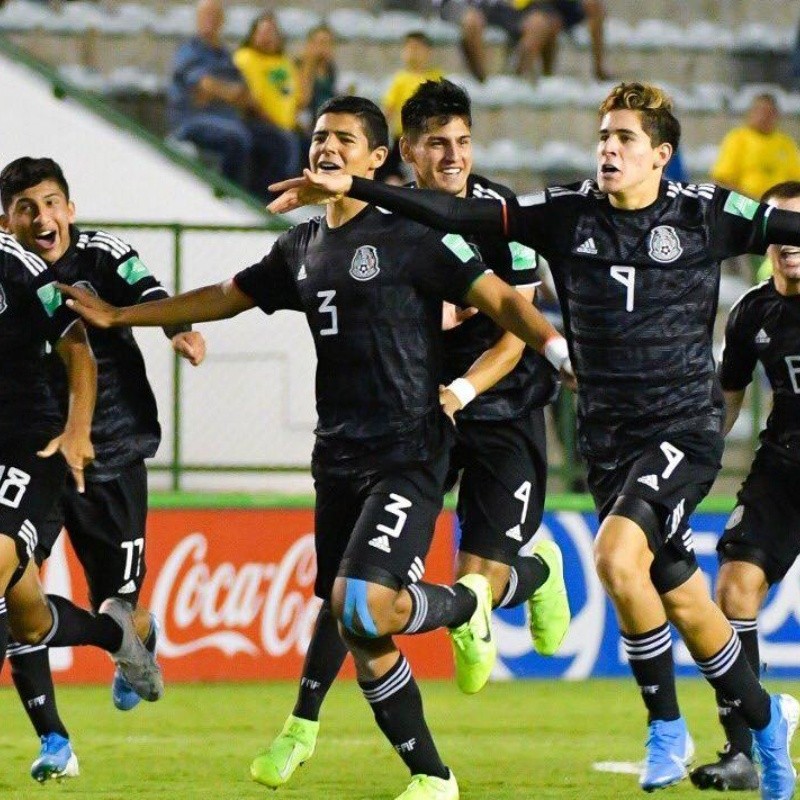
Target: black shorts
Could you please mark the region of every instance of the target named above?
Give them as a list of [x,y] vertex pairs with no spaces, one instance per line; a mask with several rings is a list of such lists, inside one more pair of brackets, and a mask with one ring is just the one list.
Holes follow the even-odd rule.
[[536,409],[523,419],[504,422],[467,421],[459,423],[457,442],[451,457],[451,476],[456,469],[461,471],[457,510],[461,531],[460,551],[510,565],[519,557],[520,550],[528,545],[541,524],[544,506],[547,472],[547,462],[544,413],[542,409]]
[[587,477],[601,523],[610,512],[619,496],[638,498],[645,501],[655,512],[659,523],[658,531],[648,533],[648,543],[656,558],[654,568],[658,568],[659,552],[666,547],[673,552],[665,552],[662,557],[672,561],[677,557],[694,571],[696,563],[691,533],[688,522],[692,513],[711,488],[720,468],[723,440],[721,434],[709,431],[672,434],[640,447],[618,466],[610,469],[590,464]]
[[145,549],[146,520],[148,508],[147,475],[145,464],[140,461],[126,468],[114,479],[107,481],[87,481],[85,494],[79,494],[73,484],[68,484],[49,516],[36,552],[37,563],[41,564],[48,556],[63,526],[66,529],[75,552],[83,567],[88,585],[90,603],[95,610],[108,597],[118,597],[136,605],[146,572]]
[[450,441],[429,463],[401,466],[391,471],[355,477],[326,476],[323,470],[316,473],[315,540],[317,559],[316,595],[324,600],[329,600],[336,576],[353,577],[397,588],[419,581],[424,571],[424,561],[430,547],[437,518],[442,506]]
[[575,2],[572,0],[544,0],[546,1],[534,3],[523,9],[523,14],[529,13],[533,11],[539,11],[557,16],[561,22],[565,30],[569,30],[584,21],[586,15],[581,2]]
[[20,568],[14,578],[15,582],[35,552],[41,530],[64,485],[67,471],[66,463],[60,451],[45,459],[35,455],[47,442],[40,439],[32,438],[0,444],[0,534],[11,537],[15,542]]
[[762,447],[756,455],[750,471],[737,496],[737,502],[717,546],[719,562],[744,561],[755,564],[763,569],[770,585],[781,581],[800,553],[800,492],[797,485],[800,480],[800,468],[791,468],[778,460]]
[[505,32],[513,43],[521,37],[521,22],[530,9],[520,11],[504,0],[442,0],[440,11],[441,17],[447,22],[460,23],[461,19],[468,8],[474,8],[482,13],[488,25],[500,28]]

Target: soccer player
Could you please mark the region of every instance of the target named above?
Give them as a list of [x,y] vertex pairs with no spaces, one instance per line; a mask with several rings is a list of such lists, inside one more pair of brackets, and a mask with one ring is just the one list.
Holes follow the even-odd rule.
[[683,779],[694,748],[677,704],[668,620],[677,627],[704,676],[728,703],[737,705],[750,728],[762,765],[762,797],[771,800],[792,796],[795,773],[788,750],[800,709],[791,695],[769,695],[758,682],[735,631],[712,600],[695,561],[688,517],[711,486],[720,466],[724,406],[711,350],[721,259],[749,252],[763,252],[770,242],[800,243],[800,215],[762,204],[713,185],[685,185],[662,181],[662,171],[679,142],[680,127],[665,92],[649,84],[623,83],[615,87],[600,106],[596,179],[511,200],[459,199],[434,192],[379,186],[350,175],[313,173],[271,187],[284,193],[269,205],[276,212],[333,197],[350,196],[396,210],[446,230],[499,233],[537,249],[550,264],[561,302],[578,384],[579,443],[589,465],[588,481],[601,519],[595,550],[597,572],[615,607],[626,651],[650,718],[646,757],[640,785],[649,791]]
[[[316,389],[319,420],[312,464],[316,485],[317,595],[328,603],[356,664],[358,681],[379,726],[413,775],[401,800],[458,800],[457,780],[440,758],[424,719],[421,697],[410,668],[391,637],[399,632],[418,633],[470,623],[463,643],[473,657],[465,660],[475,688],[486,682],[497,652],[490,627],[491,587],[483,575],[467,575],[452,587],[423,583],[424,562],[442,499],[454,429],[438,403],[442,300],[477,307],[540,349],[559,338],[554,328],[518,293],[485,268],[462,237],[442,234],[349,198],[329,203],[324,216],[285,232],[264,259],[228,281],[164,300],[117,310],[81,289],[64,287],[76,308],[96,325],[171,324],[226,318],[257,306],[269,314],[283,307],[304,312],[314,338],[318,360]],[[374,103],[359,97],[338,97],[322,106],[312,138],[310,162],[314,171],[372,176],[387,154],[387,123]],[[566,353],[551,355],[558,368],[566,361]]]
[[[471,573],[482,573],[491,583],[493,606],[514,606],[527,601],[535,647],[540,653],[553,654],[567,632],[570,616],[558,546],[547,539],[531,546],[543,514],[547,462],[543,409],[555,389],[550,364],[516,337],[504,331],[483,314],[472,315],[444,333],[442,407],[456,419],[456,445],[451,456],[451,483],[462,470],[457,511],[461,529],[458,578]],[[447,80],[424,82],[402,106],[401,156],[413,168],[416,185],[458,196],[512,196],[509,189],[472,174],[471,105],[466,91]],[[279,735],[252,764],[251,773],[272,789],[287,783],[298,767],[314,754],[318,733],[320,708],[347,654],[329,609],[323,606],[309,646],[295,706]],[[467,237],[482,261],[531,302],[538,282],[536,254],[530,249],[497,236]],[[459,646],[462,629],[450,631],[456,662],[464,652]],[[465,681],[459,687],[468,694],[476,689]],[[462,679],[470,675],[463,669],[456,672]]]
[[[146,569],[145,556],[147,501],[147,478],[144,459],[155,454],[161,437],[155,400],[147,378],[141,353],[129,328],[106,332],[90,329],[89,340],[98,362],[98,396],[91,430],[96,458],[85,472],[85,492],[78,492],[74,483],[66,483],[59,502],[39,532],[39,541],[34,554],[38,566],[47,558],[64,524],[87,577],[91,607],[96,611],[106,599],[115,597],[132,610],[138,633],[151,652],[155,652],[156,629],[148,611],[137,604]],[[81,231],[74,226],[75,209],[63,171],[53,159],[22,157],[8,164],[0,174],[0,199],[4,211],[0,222],[22,245],[42,258],[61,282],[86,286],[111,301],[134,303],[168,295],[141,261],[133,248],[104,231]],[[42,744],[40,756],[34,761],[30,772],[36,780],[63,777],[69,763],[77,766],[66,729],[58,714],[46,645],[10,645],[8,654],[15,686]],[[175,350],[196,365],[204,358],[205,344],[201,334],[186,329],[165,330]],[[122,710],[132,709],[141,699],[117,669],[112,686],[113,703]],[[63,369],[51,358],[52,383],[63,401]]]
[[[138,692],[145,694],[159,690],[160,678],[146,649],[137,636],[130,615],[113,603],[105,604],[95,616],[58,596],[45,597],[37,580],[33,556],[39,532],[60,492],[69,466],[78,493],[85,490],[84,469],[94,455],[89,435],[96,390],[96,365],[83,325],[65,305],[54,275],[43,261],[25,250],[9,235],[0,234],[0,439],[0,633],[0,668],[5,656],[10,628],[16,639],[33,644],[45,642],[51,646],[90,644],[107,649]],[[43,352],[48,339],[66,365],[69,400],[65,423],[49,387]]]
[[[770,586],[781,581],[800,553],[800,504],[796,487],[800,474],[800,247],[772,245],[767,250],[774,276],[746,292],[731,309],[726,328],[724,348],[719,370],[726,405],[725,432],[729,432],[736,420],[757,362],[761,361],[773,391],[773,406],[756,457],[737,497],[737,503],[717,547],[720,568],[716,592],[719,605],[739,635],[747,659],[756,675],[760,670],[757,617]],[[727,735],[727,744],[718,761],[696,768],[690,778],[700,788],[739,790],[758,789],[758,775],[752,760],[752,737],[742,714],[722,696],[718,696],[719,719]],[[764,194],[762,201],[776,208],[800,213],[800,181],[777,184]]]

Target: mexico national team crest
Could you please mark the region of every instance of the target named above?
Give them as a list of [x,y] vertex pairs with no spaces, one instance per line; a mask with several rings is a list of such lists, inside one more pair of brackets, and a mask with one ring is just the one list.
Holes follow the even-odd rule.
[[680,257],[683,251],[679,238],[673,227],[669,226],[659,226],[651,230],[649,244],[649,254],[652,259],[661,263],[669,263],[674,261]]
[[370,245],[365,245],[359,247],[356,251],[352,260],[349,272],[352,277],[359,281],[367,281],[375,277],[380,271],[377,251],[375,247]]

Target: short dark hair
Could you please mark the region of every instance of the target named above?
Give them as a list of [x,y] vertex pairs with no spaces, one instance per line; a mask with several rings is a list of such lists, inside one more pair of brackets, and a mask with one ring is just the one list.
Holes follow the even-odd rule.
[[401,118],[403,134],[412,140],[427,132],[430,124],[444,125],[454,117],[463,118],[470,130],[472,126],[471,103],[468,93],[462,87],[446,79],[424,81],[403,105],[401,111]]
[[383,113],[377,105],[367,98],[351,95],[342,95],[331,98],[321,105],[316,114],[317,120],[326,113],[339,114],[352,114],[360,120],[370,148],[374,150],[378,147],[388,147],[389,140],[388,123]]
[[253,39],[257,29],[261,22],[267,20],[272,22],[277,33],[279,41],[277,55],[283,55],[285,48],[285,44],[283,34],[276,16],[272,11],[265,11],[254,19],[246,36],[241,43],[239,47],[253,47]]
[[432,47],[433,45],[431,38],[423,31],[419,30],[415,30],[407,33],[404,38],[405,42],[412,40],[420,42],[428,47]]
[[679,146],[681,134],[681,125],[673,113],[673,102],[664,90],[652,84],[633,82],[623,82],[614,87],[599,108],[600,117],[611,111],[623,109],[631,110],[639,113],[642,127],[654,148],[663,143],[669,143],[675,152]]
[[65,197],[69,200],[69,188],[60,165],[52,159],[47,157],[36,158],[28,157],[21,157],[7,164],[0,174],[0,202],[4,211],[8,211],[16,195],[46,180],[53,180],[64,192]]
[[777,184],[769,188],[760,199],[763,204],[771,200],[785,200],[800,197],[800,181],[785,181]]

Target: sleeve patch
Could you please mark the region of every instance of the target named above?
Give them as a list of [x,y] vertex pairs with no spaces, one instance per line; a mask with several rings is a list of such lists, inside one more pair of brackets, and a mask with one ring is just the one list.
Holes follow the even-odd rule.
[[48,317],[52,318],[55,314],[58,308],[62,305],[63,299],[61,293],[56,287],[55,282],[51,282],[42,286],[36,290],[37,295]]
[[749,220],[753,219],[760,205],[757,201],[732,191],[729,195],[724,206],[724,211],[735,216],[742,217]]
[[461,235],[449,233],[445,235],[442,239],[443,244],[457,257],[465,264],[475,257],[474,251]]
[[149,270],[137,256],[133,256],[118,266],[117,271],[121,278],[126,281],[129,285],[134,285],[144,278],[150,276]]
[[512,258],[512,270],[517,271],[536,269],[537,265],[537,259],[536,252],[532,249],[515,241],[509,242],[509,248]]

